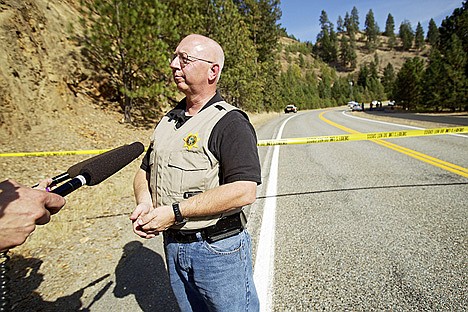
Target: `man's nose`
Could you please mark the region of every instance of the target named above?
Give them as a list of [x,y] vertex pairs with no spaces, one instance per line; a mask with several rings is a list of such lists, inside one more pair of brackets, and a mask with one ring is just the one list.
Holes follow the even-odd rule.
[[180,63],[179,58],[177,55],[175,58],[173,58],[170,64],[170,67],[176,69],[180,69],[181,67]]

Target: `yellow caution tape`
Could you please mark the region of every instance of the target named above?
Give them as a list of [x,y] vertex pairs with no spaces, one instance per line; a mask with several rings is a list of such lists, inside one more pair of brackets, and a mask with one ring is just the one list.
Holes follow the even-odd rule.
[[387,139],[394,138],[409,137],[433,135],[464,133],[468,132],[468,127],[452,127],[450,128],[440,128],[416,130],[410,130],[386,132],[365,133],[324,136],[319,136],[299,138],[271,139],[273,140],[259,140],[257,146],[291,145],[298,144],[308,144],[321,143],[338,142],[357,141],[364,140]]
[[80,155],[87,155],[100,154],[110,150],[111,149],[101,149],[99,150],[91,150],[69,151],[62,151],[40,152],[29,152],[7,153],[0,153],[0,157],[22,157],[55,156],[59,156]]
[[[367,140],[386,139],[408,137],[422,136],[447,134],[466,133],[468,132],[468,127],[451,127],[449,128],[440,128],[416,130],[410,130],[386,132],[363,133],[326,136],[318,136],[299,138],[271,139],[272,140],[259,140],[257,146],[263,146],[286,145],[306,144],[340,142]],[[0,157],[27,157],[50,156],[84,155],[100,154],[110,150],[111,149],[101,149],[99,150],[62,151],[42,152],[30,152],[8,153],[0,153]]]

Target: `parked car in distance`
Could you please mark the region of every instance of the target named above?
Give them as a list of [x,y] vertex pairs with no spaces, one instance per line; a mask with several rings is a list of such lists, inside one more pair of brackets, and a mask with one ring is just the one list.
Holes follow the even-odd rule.
[[357,103],[358,104],[356,104],[353,106],[351,108],[352,111],[361,111],[363,110],[361,106]]
[[289,112],[297,113],[297,107],[294,105],[287,105],[285,109],[284,110],[285,113],[291,113]]
[[359,103],[355,101],[351,101],[347,103],[348,107],[351,108],[356,105],[359,105]]
[[393,100],[392,100],[388,102],[388,106],[394,106],[395,105],[395,101]]

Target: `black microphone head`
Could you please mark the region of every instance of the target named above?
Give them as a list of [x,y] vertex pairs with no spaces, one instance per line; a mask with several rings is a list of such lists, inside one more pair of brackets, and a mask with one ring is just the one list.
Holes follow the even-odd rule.
[[84,166],[92,162],[98,161],[97,160],[97,158],[101,157],[107,153],[112,152],[112,153],[116,153],[116,151],[126,147],[129,145],[124,145],[122,146],[114,149],[110,151],[105,152],[84,160],[70,167],[67,171],[68,174],[70,178],[73,178],[77,176],[82,173],[83,172],[81,172]]
[[135,142],[129,145],[125,145],[96,156],[84,162],[78,174],[85,176],[87,181],[86,185],[92,186],[100,183],[123,168],[134,160],[144,152],[144,145],[140,142]]

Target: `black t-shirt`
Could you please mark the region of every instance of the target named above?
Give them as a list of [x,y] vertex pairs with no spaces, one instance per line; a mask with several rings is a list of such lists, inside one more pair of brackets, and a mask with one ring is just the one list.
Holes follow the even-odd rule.
[[[261,171],[258,154],[256,133],[247,116],[242,111],[234,110],[227,113],[219,121],[214,127],[209,139],[208,146],[209,149],[220,163],[219,177],[220,181],[220,185],[240,181],[252,181],[261,184]],[[184,99],[170,112],[166,115],[171,119],[177,119],[176,127],[181,127],[192,116],[185,116],[185,109],[186,105]],[[143,170],[148,171],[149,156],[152,150],[150,145],[140,167]],[[223,100],[218,91],[215,96],[202,108],[202,110],[211,105]]]

